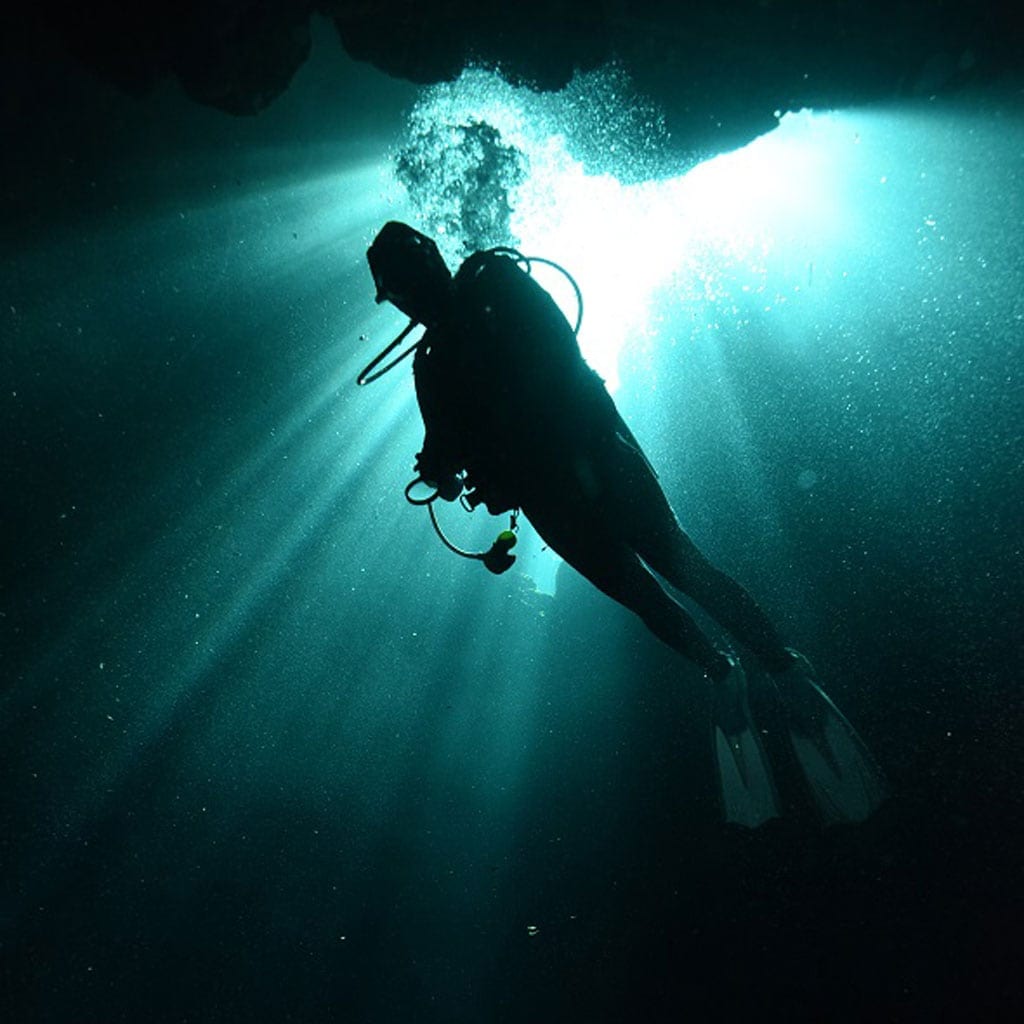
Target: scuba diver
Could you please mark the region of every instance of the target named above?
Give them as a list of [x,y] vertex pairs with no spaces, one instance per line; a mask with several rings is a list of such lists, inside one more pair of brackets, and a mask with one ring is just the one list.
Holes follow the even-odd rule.
[[[724,813],[728,820],[752,828],[781,813],[774,770],[751,712],[746,672],[737,656],[716,648],[668,587],[693,600],[755,657],[767,685],[777,689],[792,757],[825,821],[860,821],[868,816],[884,798],[884,781],[867,748],[821,689],[806,658],[786,645],[750,593],[705,558],[681,527],[652,466],[598,376],[582,359],[575,330],[530,272],[532,262],[550,263],[504,247],[473,253],[452,276],[434,241],[404,223],[388,222],[366,252],[379,302],[390,302],[409,318],[409,326],[360,375],[359,384],[376,379],[414,350],[413,373],[426,434],[406,496],[429,506],[436,530],[452,551],[433,514],[434,498],[512,515],[511,530],[501,534],[490,552],[473,555],[496,573],[509,567],[519,510],[553,551],[600,590],[639,616],[653,634],[701,668],[713,685],[713,744]],[[374,370],[418,323],[427,328],[421,339],[380,370]],[[423,503],[410,495],[425,484],[432,493]]]

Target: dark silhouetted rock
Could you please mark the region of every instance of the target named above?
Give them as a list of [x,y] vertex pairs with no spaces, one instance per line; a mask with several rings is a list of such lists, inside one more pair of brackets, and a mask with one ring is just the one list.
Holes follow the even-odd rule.
[[1007,0],[686,0],[380,0],[138,0],[130,4],[103,1],[21,13],[1,46],[22,49],[29,34],[63,45],[103,79],[131,92],[143,92],[172,75],[192,98],[232,114],[256,114],[283,92],[309,52],[311,16],[330,18],[347,53],[388,73],[421,84],[453,79],[469,63],[496,69],[510,81],[546,91],[563,87],[575,73],[615,60],[663,111],[677,147],[719,152],[744,142],[772,126],[774,110],[847,106],[900,96],[940,93],[977,80],[991,80],[1022,67],[1024,45]]

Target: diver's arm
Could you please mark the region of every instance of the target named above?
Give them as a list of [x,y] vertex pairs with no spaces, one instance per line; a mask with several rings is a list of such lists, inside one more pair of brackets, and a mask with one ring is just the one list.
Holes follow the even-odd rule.
[[414,378],[417,398],[425,430],[423,446],[416,458],[415,469],[424,481],[438,486],[444,497],[453,500],[458,494],[448,498],[449,484],[463,468],[457,436],[450,412],[450,404],[445,393],[448,384],[435,352],[427,345],[420,345],[414,360]]

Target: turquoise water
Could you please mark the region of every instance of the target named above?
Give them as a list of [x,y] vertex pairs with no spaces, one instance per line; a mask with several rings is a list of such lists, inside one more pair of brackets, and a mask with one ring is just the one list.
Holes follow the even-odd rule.
[[[865,826],[824,831],[799,813],[751,834],[721,825],[714,795],[704,680],[524,534],[522,563],[500,579],[449,555],[401,494],[422,436],[406,368],[363,390],[354,376],[402,323],[374,304],[363,251],[385,219],[432,217],[403,194],[393,169],[421,93],[320,47],[282,100],[256,120],[230,120],[165,90],[142,101],[114,94],[66,69],[68,93],[46,121],[26,127],[8,174],[9,230],[3,244],[3,695],[0,703],[3,1003],[13,1020],[322,1020],[409,1021],[731,1019],[770,1004],[792,1019],[916,1019],[968,1001],[999,1016],[1020,1007],[1019,950],[1002,937],[1021,914],[1020,837],[1022,179],[1024,142],[1019,89],[785,117],[772,135],[711,164],[592,166],[582,137],[543,148],[559,116],[558,100],[499,125],[505,143],[526,153],[531,174],[508,223],[518,245],[566,263],[584,288],[583,350],[609,379],[687,529],[715,561],[743,581],[816,664],[889,773],[894,796]],[[505,524],[451,511],[445,523],[460,544],[482,547]],[[659,140],[649,122],[622,128],[640,149]]]

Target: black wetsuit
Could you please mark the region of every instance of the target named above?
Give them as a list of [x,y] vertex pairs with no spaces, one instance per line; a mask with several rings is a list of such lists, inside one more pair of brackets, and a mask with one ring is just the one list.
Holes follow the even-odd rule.
[[712,566],[683,532],[644,453],[619,414],[600,377],[583,361],[573,330],[548,294],[508,256],[479,252],[466,260],[453,280],[449,315],[423,337],[414,361],[417,396],[427,431],[417,465],[425,479],[440,480],[462,471],[493,513],[519,507],[551,548],[608,595],[638,614],[655,634],[717,677],[726,671],[724,659],[653,573],[694,599],[773,671],[786,666],[790,658],[766,616],[741,586]]

